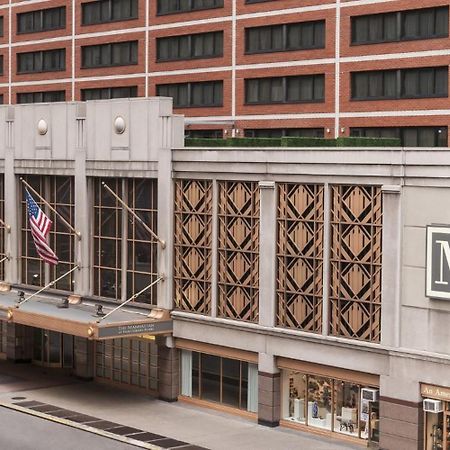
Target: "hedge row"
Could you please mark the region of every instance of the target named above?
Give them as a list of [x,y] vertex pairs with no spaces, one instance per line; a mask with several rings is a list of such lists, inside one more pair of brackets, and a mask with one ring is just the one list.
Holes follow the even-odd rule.
[[336,139],[315,138],[307,137],[283,137],[281,138],[230,138],[226,139],[208,138],[185,138],[185,147],[398,147],[402,145],[399,138],[377,138],[355,137],[340,137]]

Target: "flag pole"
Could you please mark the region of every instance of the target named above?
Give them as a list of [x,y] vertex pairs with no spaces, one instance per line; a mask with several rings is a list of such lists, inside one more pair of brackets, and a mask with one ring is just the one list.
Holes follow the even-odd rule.
[[3,261],[8,260],[11,258],[8,256],[3,257],[1,260],[0,258],[0,263],[5,262]]
[[78,264],[70,270],[40,289],[32,294],[28,297],[19,303],[15,305],[15,308],[18,308],[23,304],[43,291],[48,288],[53,286],[55,284],[60,280],[68,275],[74,271],[74,270],[79,269],[79,268]]
[[164,249],[166,245],[165,241],[158,237],[154,231],[135,213],[133,209],[132,209],[104,182],[102,182],[103,187],[108,190],[125,209],[144,227],[161,245],[162,248]]
[[78,238],[79,239],[81,239],[81,233],[74,228],[63,216],[56,211],[56,209],[51,206],[36,190],[21,177],[20,176],[20,181],[44,203],[49,209],[57,215],[60,219]]
[[107,317],[116,311],[124,306],[128,303],[133,300],[144,292],[151,288],[153,286],[164,278],[163,276],[159,276],[157,279],[141,290],[133,295],[128,299],[109,312],[104,316],[100,318],[95,323],[99,323]]

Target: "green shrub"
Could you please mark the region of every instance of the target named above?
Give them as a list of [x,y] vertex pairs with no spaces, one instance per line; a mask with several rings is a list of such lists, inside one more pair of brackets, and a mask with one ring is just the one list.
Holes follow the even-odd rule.
[[360,137],[340,137],[336,139],[336,146],[341,147],[397,147],[401,146],[401,142],[399,138],[382,138]]
[[281,140],[281,146],[286,147],[336,147],[336,140],[334,139],[317,138],[311,137],[283,137]]

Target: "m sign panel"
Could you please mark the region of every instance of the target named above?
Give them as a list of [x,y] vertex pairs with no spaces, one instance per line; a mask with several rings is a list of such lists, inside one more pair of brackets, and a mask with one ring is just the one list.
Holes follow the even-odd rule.
[[439,299],[450,299],[450,226],[427,226],[427,250],[426,273],[426,296]]

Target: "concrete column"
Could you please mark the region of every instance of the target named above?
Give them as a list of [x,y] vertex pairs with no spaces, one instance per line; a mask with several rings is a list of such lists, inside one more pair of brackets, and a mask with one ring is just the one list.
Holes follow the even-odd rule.
[[82,379],[87,380],[92,380],[95,375],[95,352],[94,341],[89,340],[85,338],[79,337],[74,337],[74,375]]
[[400,345],[400,335],[401,331],[400,314],[401,305],[400,292],[401,264],[401,186],[388,186],[386,185],[382,187],[383,221],[382,242],[390,245],[383,245],[382,252],[382,296],[381,319],[381,343],[388,346],[397,347]]
[[274,356],[264,353],[259,353],[258,376],[258,423],[265,426],[274,427],[279,426],[281,403],[281,383],[280,372],[276,366],[275,360]]
[[158,398],[168,402],[173,402],[177,401],[179,393],[179,372],[180,368],[179,355],[179,350],[175,348],[173,338],[169,337],[157,337],[156,341],[158,348]]
[[277,205],[276,194],[276,186],[274,182],[270,181],[262,181],[259,183],[260,191],[260,242],[259,247],[260,251],[259,264],[259,324],[265,326],[274,327],[276,323],[276,254],[277,236],[276,209]]
[[412,402],[384,397],[380,398],[380,449],[394,450],[422,450],[424,445],[424,414],[422,408],[422,402]]
[[92,215],[90,211],[91,202],[88,193],[86,171],[86,137],[85,104],[77,105],[77,138],[75,156],[75,174],[74,178],[75,200],[75,229],[81,233],[81,239],[75,238],[75,260],[81,269],[74,272],[75,285],[74,292],[81,296],[90,294],[90,275],[89,271],[90,261],[90,219]]
[[172,170],[172,138],[173,126],[171,117],[160,117],[162,141],[158,153],[158,217],[157,221],[158,227],[157,233],[160,238],[165,241],[165,248],[158,244],[158,273],[164,275],[165,281],[158,283],[157,298],[158,307],[171,310],[173,306],[172,285],[172,276],[173,270],[172,266],[173,256],[173,193]]
[[5,253],[10,256],[10,260],[5,261],[5,281],[9,283],[19,283],[18,266],[19,251],[18,240],[20,236],[19,223],[19,217],[20,211],[18,197],[18,186],[15,173],[14,166],[14,109],[9,106],[6,127],[7,133],[4,166],[4,193],[5,203],[4,212],[5,216],[4,219],[5,223],[10,226],[10,232],[5,232]]
[[16,363],[25,362],[31,362],[33,354],[33,328],[22,325],[11,323],[7,323],[7,359]]

